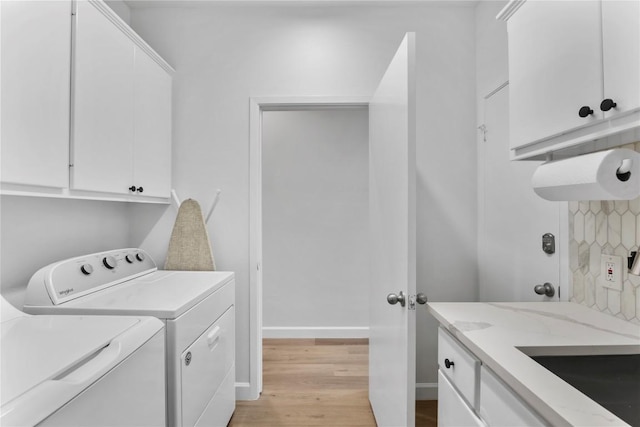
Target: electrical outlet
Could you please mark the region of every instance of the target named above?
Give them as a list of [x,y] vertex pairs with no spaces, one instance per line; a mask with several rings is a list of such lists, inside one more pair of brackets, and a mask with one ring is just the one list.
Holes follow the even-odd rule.
[[602,255],[601,257],[601,274],[603,278],[603,286],[609,288],[622,291],[622,257],[611,255]]

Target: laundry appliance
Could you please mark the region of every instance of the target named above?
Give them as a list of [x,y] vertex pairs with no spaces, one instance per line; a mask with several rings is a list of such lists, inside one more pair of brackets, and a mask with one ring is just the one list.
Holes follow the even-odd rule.
[[165,323],[166,345],[167,422],[169,426],[226,426],[235,408],[235,318],[234,311],[235,285],[233,272],[205,271],[160,271],[147,252],[136,248],[125,248],[76,257],[51,264],[34,273],[28,285],[24,308],[26,312],[36,314],[153,316]]
[[76,316],[28,315],[16,309],[4,299],[0,298],[1,323],[0,348],[0,426],[54,426],[75,427],[162,426],[166,423],[164,327],[161,321],[150,317]]

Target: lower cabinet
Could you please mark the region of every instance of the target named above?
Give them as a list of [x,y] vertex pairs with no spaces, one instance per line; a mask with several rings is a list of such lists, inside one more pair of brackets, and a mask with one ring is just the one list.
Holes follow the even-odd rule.
[[512,390],[478,359],[474,354],[452,335],[441,327],[438,336],[438,426],[445,427],[490,426],[524,426],[533,427],[548,425],[541,417]]
[[440,370],[438,373],[438,426],[445,426],[470,427],[484,427],[483,423],[467,404],[461,396],[443,374]]
[[481,377],[480,392],[481,396],[480,411],[480,415],[487,425],[492,426],[526,426],[533,427],[546,425],[543,420],[488,368],[482,365],[481,372]]

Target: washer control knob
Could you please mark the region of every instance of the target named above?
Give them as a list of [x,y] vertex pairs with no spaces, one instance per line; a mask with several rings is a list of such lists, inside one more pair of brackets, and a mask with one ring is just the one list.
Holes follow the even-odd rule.
[[128,263],[132,263],[134,262],[134,258],[133,255],[129,254],[128,253],[125,257],[125,259]]
[[141,262],[145,260],[145,256],[144,253],[140,252],[139,251],[136,255],[136,259]]
[[117,265],[117,260],[112,256],[107,256],[103,258],[103,265],[108,269],[114,269]]
[[80,269],[83,274],[86,275],[90,275],[92,272],[93,274],[93,268],[91,264],[83,264]]

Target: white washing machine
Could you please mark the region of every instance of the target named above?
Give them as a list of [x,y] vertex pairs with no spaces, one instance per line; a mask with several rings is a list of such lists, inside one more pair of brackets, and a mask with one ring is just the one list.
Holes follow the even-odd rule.
[[74,314],[155,316],[166,324],[166,345],[167,422],[169,426],[226,426],[235,408],[235,320],[234,307],[235,291],[234,274],[230,272],[203,272],[159,271],[151,258],[142,249],[128,248],[97,253],[65,260],[49,265],[36,272],[29,282],[24,311],[35,314]]
[[155,318],[99,316],[32,316],[18,311],[1,297],[0,374],[0,425],[5,426],[104,426],[164,426],[166,421],[165,395],[164,334],[162,322]]

